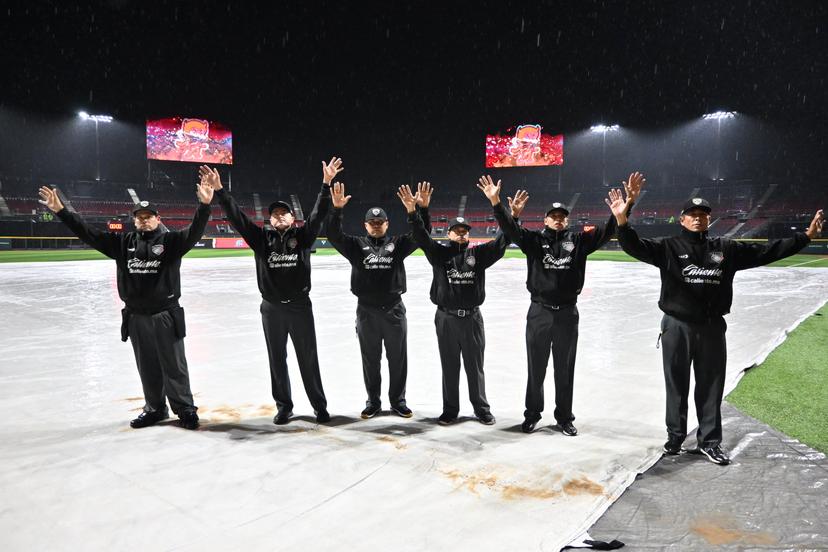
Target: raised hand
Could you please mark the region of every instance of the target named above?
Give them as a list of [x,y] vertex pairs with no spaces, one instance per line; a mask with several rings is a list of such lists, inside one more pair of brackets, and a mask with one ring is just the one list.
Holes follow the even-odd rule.
[[[403,185],[398,188],[397,196],[403,204],[409,214],[415,212],[417,203],[418,203],[418,198],[413,195],[408,185]],[[421,194],[418,192],[417,196]]]
[[823,210],[821,209],[816,212],[816,213],[808,228],[805,233],[810,239],[814,239],[820,237],[824,221],[824,217]]
[[324,161],[322,161],[323,181],[326,185],[330,186],[336,175],[343,171],[341,158],[334,156],[327,165]]
[[64,207],[57,193],[56,189],[52,189],[48,187],[44,186],[39,188],[38,192],[40,197],[39,203],[43,204],[51,211],[56,213],[64,208]]
[[507,197],[511,212],[511,216],[515,219],[519,218],[522,212],[525,207],[526,203],[529,198],[528,192],[524,190],[518,190],[515,195],[514,199],[511,197]]
[[619,189],[609,189],[608,198],[605,198],[605,203],[609,206],[619,225],[624,225],[627,221],[626,213],[629,201],[629,195],[625,202],[622,191]]
[[431,197],[433,190],[429,182],[424,181],[418,183],[418,190],[416,196],[417,205],[418,205],[422,208],[426,208],[429,206]]
[[335,182],[333,185],[332,190],[331,198],[333,207],[340,209],[344,207],[352,197],[349,195],[345,196],[345,187],[344,183]]
[[202,179],[196,187],[196,194],[198,199],[201,204],[209,205],[213,198],[214,193],[214,189],[206,180]]
[[623,186],[627,196],[627,201],[636,202],[639,196],[641,189],[646,182],[646,180],[641,173],[635,172],[630,174],[628,180],[623,182]]
[[499,196],[501,188],[501,181],[498,179],[496,186],[489,175],[480,177],[478,185],[477,186],[486,196],[490,201],[493,206],[494,206],[500,203],[500,198]]
[[221,182],[220,175],[217,169],[213,169],[206,165],[199,166],[199,173],[200,183],[209,185],[214,190],[220,190],[224,187]]

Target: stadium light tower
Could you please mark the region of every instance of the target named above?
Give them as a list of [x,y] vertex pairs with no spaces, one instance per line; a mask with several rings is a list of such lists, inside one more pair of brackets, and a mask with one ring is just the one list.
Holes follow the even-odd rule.
[[717,152],[715,179],[717,181],[721,181],[720,174],[721,146],[721,130],[722,120],[731,119],[735,117],[737,113],[734,111],[718,111],[711,113],[705,114],[701,117],[705,120],[715,120],[717,124],[716,144]]
[[85,121],[90,121],[94,122],[95,126],[96,150],[96,181],[100,181],[99,142],[99,129],[98,127],[99,123],[110,123],[114,120],[112,116],[104,115],[91,115],[84,111],[81,111],[77,113],[79,118]]
[[603,186],[607,186],[606,177],[606,164],[605,160],[606,148],[606,136],[608,132],[616,132],[620,130],[620,126],[616,124],[610,125],[599,124],[591,126],[589,131],[602,134],[602,182]]

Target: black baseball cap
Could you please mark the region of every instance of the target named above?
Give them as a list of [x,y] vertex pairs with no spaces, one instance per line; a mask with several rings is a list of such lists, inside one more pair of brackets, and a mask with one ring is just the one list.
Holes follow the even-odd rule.
[[462,226],[467,228],[467,230],[471,230],[472,228],[466,221],[465,217],[457,217],[450,219],[448,229],[450,231],[457,226]]
[[368,209],[365,215],[364,219],[366,222],[372,220],[380,220],[387,221],[388,219],[386,212],[382,208],[376,207]]
[[268,214],[272,214],[272,213],[276,208],[281,207],[287,209],[287,211],[293,214],[293,209],[291,205],[284,201],[278,200],[271,203],[268,208]]
[[570,213],[567,207],[563,203],[557,202],[553,202],[547,206],[545,213],[547,215],[553,211],[562,211],[567,217]]
[[153,215],[158,216],[158,212],[154,205],[148,201],[144,200],[139,202],[135,204],[132,213],[134,217],[138,212],[143,211],[150,211]]
[[693,209],[700,209],[704,211],[709,214],[711,213],[712,209],[708,201],[701,198],[692,198],[687,201],[684,205],[681,212],[682,215],[689,211]]

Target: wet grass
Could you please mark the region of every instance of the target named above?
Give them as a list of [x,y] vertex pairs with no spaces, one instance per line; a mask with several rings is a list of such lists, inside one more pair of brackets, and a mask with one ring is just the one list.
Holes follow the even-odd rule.
[[807,319],[790,334],[783,344],[771,353],[765,362],[746,373],[735,390],[726,399],[742,411],[824,453],[828,453],[828,373],[828,364],[824,361],[828,355],[828,305],[824,305],[821,309]]

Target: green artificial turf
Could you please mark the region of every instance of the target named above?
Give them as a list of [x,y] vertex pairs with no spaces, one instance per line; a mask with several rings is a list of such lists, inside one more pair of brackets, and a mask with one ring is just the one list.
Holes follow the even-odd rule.
[[824,453],[828,453],[828,364],[825,360],[828,356],[828,304],[823,307],[794,330],[782,344],[770,354],[766,361],[746,373],[736,388],[727,398],[729,402],[744,412],[786,434]]

